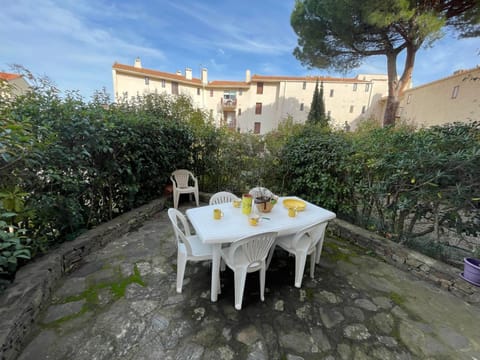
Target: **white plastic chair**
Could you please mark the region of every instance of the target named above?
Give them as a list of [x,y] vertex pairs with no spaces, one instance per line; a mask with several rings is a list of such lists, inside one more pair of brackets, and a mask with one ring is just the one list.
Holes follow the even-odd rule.
[[214,205],[219,204],[232,202],[234,200],[240,200],[237,196],[232,193],[224,191],[220,192],[218,192],[213,195],[212,196],[209,201],[209,205]]
[[195,199],[197,208],[199,205],[199,197],[198,182],[196,177],[189,171],[184,169],[180,169],[173,172],[170,178],[173,184],[173,192],[174,208],[178,208],[179,198],[181,194],[194,194]]
[[212,260],[212,249],[211,245],[204,245],[196,235],[191,235],[189,226],[186,217],[181,212],[171,207],[168,211],[168,215],[171,221],[174,231],[177,243],[177,274],[176,289],[177,293],[182,293],[182,288],[184,275],[187,261],[199,261]]
[[[327,222],[317,224],[308,226],[302,229],[292,236],[286,236],[277,238],[275,246],[279,246],[291,254],[295,255],[295,287],[299,288],[301,287],[307,256],[311,254],[310,263],[310,276],[313,280],[314,276],[315,264],[319,262],[323,246],[325,230],[327,225]],[[274,250],[273,248],[270,252],[267,262],[267,268],[270,263]]]
[[248,273],[260,270],[260,295],[261,301],[264,301],[265,278],[266,266],[266,259],[271,248],[277,236],[277,232],[269,232],[243,238],[235,242],[231,246],[220,249],[221,257],[225,262],[234,272],[235,294],[235,309],[241,310],[247,272]]

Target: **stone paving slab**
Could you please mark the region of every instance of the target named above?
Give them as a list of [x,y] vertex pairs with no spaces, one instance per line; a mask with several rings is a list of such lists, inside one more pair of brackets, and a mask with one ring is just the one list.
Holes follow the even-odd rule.
[[176,246],[166,212],[162,211],[137,230],[117,239],[85,258],[83,266],[62,280],[52,298],[51,304],[42,315],[28,344],[18,359],[124,359],[128,360],[155,359],[286,359],[290,360],[313,359],[457,359],[480,360],[480,308],[469,304],[447,292],[394,267],[343,240],[327,237],[320,263],[315,270],[315,280],[304,276],[302,290],[294,287],[294,258],[281,251],[277,251],[267,272],[265,302],[259,300],[259,279],[256,273],[248,274],[242,311],[234,309],[233,274],[229,269],[222,273],[222,292],[217,303],[210,302],[210,266],[208,262],[187,264],[182,295],[176,293]]

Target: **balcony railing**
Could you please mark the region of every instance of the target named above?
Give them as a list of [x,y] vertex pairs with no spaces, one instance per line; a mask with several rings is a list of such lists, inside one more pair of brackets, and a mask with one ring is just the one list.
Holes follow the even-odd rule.
[[237,100],[235,99],[229,99],[221,98],[221,104],[223,109],[235,109],[237,104]]

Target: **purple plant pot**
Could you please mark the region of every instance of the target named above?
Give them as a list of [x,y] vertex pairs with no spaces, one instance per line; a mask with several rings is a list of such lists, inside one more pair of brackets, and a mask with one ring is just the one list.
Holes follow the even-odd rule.
[[462,278],[472,284],[480,287],[480,259],[470,258],[465,258],[464,261],[464,271],[461,275]]

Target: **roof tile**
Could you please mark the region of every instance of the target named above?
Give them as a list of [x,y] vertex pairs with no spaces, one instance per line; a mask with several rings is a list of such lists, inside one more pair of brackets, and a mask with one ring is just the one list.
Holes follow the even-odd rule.
[[0,72],[0,78],[1,80],[10,81],[14,79],[19,78],[22,76],[18,74],[7,73],[3,72]]

